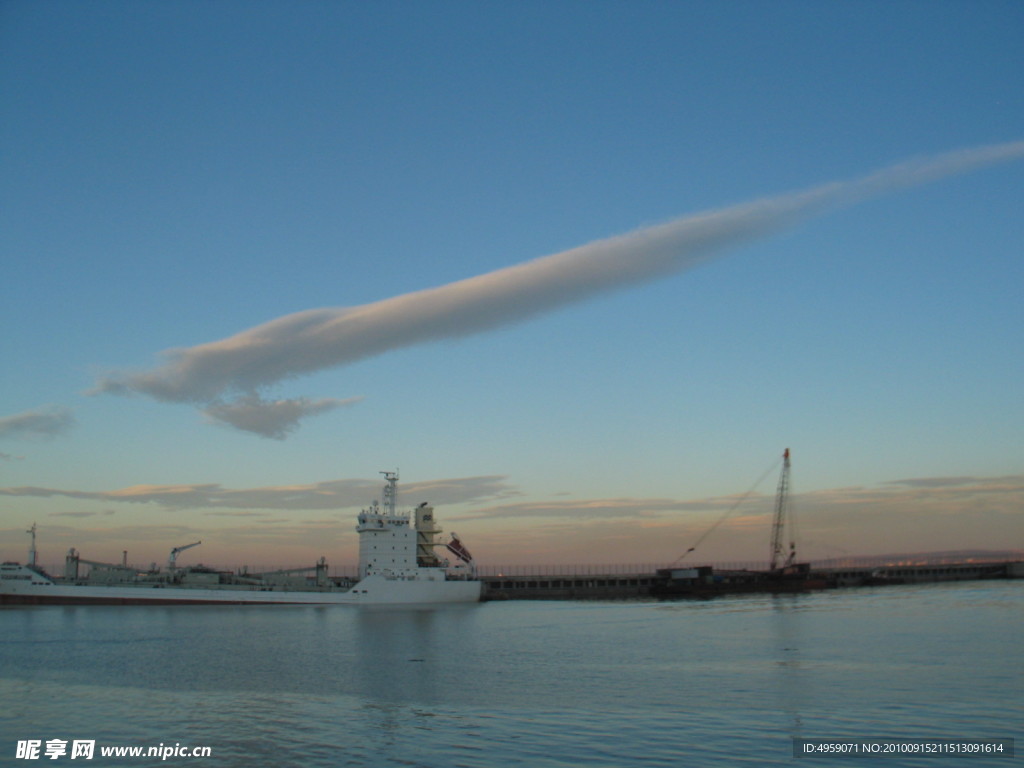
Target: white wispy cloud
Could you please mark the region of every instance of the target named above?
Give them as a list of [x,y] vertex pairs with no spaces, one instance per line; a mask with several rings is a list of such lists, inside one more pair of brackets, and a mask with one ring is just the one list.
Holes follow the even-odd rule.
[[[71,409],[55,406],[47,406],[6,417],[0,418],[0,438],[20,438],[24,437],[35,438],[41,437],[46,438],[53,437],[67,432],[75,425],[75,419]],[[14,458],[8,456],[4,453],[5,458]]]
[[100,379],[93,391],[120,394],[139,393],[161,401],[200,404],[211,419],[265,436],[283,438],[305,416],[329,410],[352,401],[264,401],[257,396],[262,389],[284,380],[339,366],[412,345],[476,334],[530,318],[610,291],[662,278],[706,261],[726,249],[768,235],[829,210],[905,188],[1024,156],[1023,141],[968,149],[899,164],[858,179],[828,183],[800,192],[676,219],[471,278],[354,307],[313,309],[281,317],[224,339],[164,353],[166,362],[149,371],[113,373]]
[[203,409],[203,413],[212,421],[270,438],[282,440],[298,426],[299,421],[307,417],[354,404],[363,398],[359,397],[344,399],[329,398],[314,400],[305,398],[265,400],[254,394],[248,394],[233,402],[215,402]]

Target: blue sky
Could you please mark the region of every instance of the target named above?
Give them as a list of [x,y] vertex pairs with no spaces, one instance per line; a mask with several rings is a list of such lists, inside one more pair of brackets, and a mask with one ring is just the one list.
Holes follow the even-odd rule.
[[[355,556],[354,511],[375,497],[379,470],[400,469],[408,503],[429,499],[484,563],[655,563],[681,555],[790,446],[803,552],[810,558],[924,549],[1024,548],[1024,410],[1021,406],[1024,164],[1017,144],[1024,138],[1024,8],[1018,2],[484,2],[224,2],[6,2],[0,5],[0,254],[5,272],[0,343],[0,556],[22,558],[28,525],[38,521],[44,561],[75,545],[89,558],[160,559],[174,545],[202,538],[204,563],[351,561]],[[517,316],[520,300],[479,300],[502,315],[491,323],[471,313],[410,318],[394,343],[377,349],[351,317],[353,343],[371,350],[346,362],[292,336],[292,316],[315,309],[318,335],[347,308],[362,307],[390,334],[389,299],[438,288],[655,225],[743,205],[855,179],[905,161],[995,145],[1011,146],[999,161],[951,172],[942,179],[780,222],[660,273]],[[696,553],[706,559],[765,559],[773,474]],[[273,333],[266,358],[245,357],[246,385],[235,368],[213,392],[209,371],[224,372],[226,338],[245,351],[266,323]],[[642,264],[640,241],[626,240],[614,263]],[[180,366],[202,357],[206,367],[188,379]]]

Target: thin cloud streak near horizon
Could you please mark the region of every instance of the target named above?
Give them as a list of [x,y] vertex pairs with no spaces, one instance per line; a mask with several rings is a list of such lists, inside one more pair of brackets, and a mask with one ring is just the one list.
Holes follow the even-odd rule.
[[823,213],[905,188],[1024,157],[1024,140],[957,151],[895,165],[852,181],[828,183],[805,190],[677,219],[448,284],[353,307],[313,309],[287,315],[221,340],[165,352],[166,363],[146,372],[117,372],[99,379],[92,393],[142,394],[164,402],[199,404],[211,420],[268,437],[283,439],[306,416],[328,411],[356,400],[261,400],[259,391],[280,381],[348,364],[408,346],[477,334],[526,320],[611,291],[663,278],[705,262],[728,248],[762,238]]
[[38,409],[27,411],[7,417],[0,418],[0,438],[49,438],[68,432],[76,423],[74,415],[70,409],[56,406],[47,406]]
[[[221,509],[262,510],[338,510],[364,507],[380,495],[380,480],[346,479],[299,485],[230,489],[215,483],[162,485],[145,484],[109,491],[46,488],[36,486],[0,487],[0,496],[45,498],[60,497],[92,502],[140,504],[154,504],[165,510]],[[519,493],[501,476],[490,475],[474,477],[404,483],[401,490],[401,497],[426,498],[439,505],[475,503],[514,496]]]
[[[739,506],[740,495],[692,499],[650,498],[585,498],[576,500],[507,502],[520,491],[503,476],[477,476],[404,484],[400,509],[427,499],[445,509],[458,504],[478,508],[472,512],[445,511],[446,528],[461,531],[462,523],[475,522],[469,544],[483,562],[564,562],[592,556],[611,562],[637,561],[641,556],[657,562],[670,562],[698,542],[697,558],[744,560],[760,557],[767,543],[775,497],[769,494],[755,494]],[[36,487],[0,488],[0,496],[66,497],[85,503],[154,504],[153,524],[112,525],[112,510],[50,512],[49,517],[62,523],[42,523],[51,552],[87,543],[117,552],[129,541],[145,544],[145,559],[158,557],[162,541],[190,535],[235,556],[278,556],[285,541],[297,562],[327,554],[336,559],[340,550],[320,551],[328,540],[354,547],[355,533],[349,521],[332,514],[344,508],[363,506],[367,493],[380,487],[376,480],[324,481],[310,485],[225,489],[218,485],[138,486],[112,491],[62,490]],[[838,554],[879,555],[894,551],[929,551],[990,547],[987,531],[999,531],[999,541],[1018,542],[1024,507],[1024,474],[992,477],[940,477],[890,481],[877,486],[825,489],[793,495],[792,501],[798,522],[798,544],[807,557],[820,558]],[[24,527],[2,531],[8,542],[20,542]],[[311,512],[332,513],[321,519],[298,519]],[[245,549],[262,543],[274,548],[263,553]],[[240,525],[224,527],[217,521],[234,519]],[[188,510],[205,510],[200,517],[180,514]],[[271,518],[265,509],[287,514]],[[82,518],[78,526],[62,522]]]
[[[465,512],[449,511],[445,518],[451,522],[487,520],[579,519],[672,517],[679,515],[700,517],[731,512],[738,516],[771,513],[775,495],[760,492],[689,499],[637,497],[585,498],[566,500],[516,500],[524,494],[504,475],[483,475],[448,479],[416,481],[403,484],[398,507],[404,508],[424,500],[441,507],[472,505],[477,509]],[[244,514],[255,514],[252,510],[335,511],[364,507],[374,498],[379,498],[380,481],[368,479],[344,479],[297,485],[231,489],[215,484],[138,485],[109,491],[49,488],[36,486],[0,487],[0,497],[68,498],[86,502],[152,504],[163,510],[244,510]],[[927,502],[948,512],[962,510],[966,501],[982,502],[1019,515],[1017,500],[1024,499],[1024,475],[915,478],[883,482],[873,487],[850,487],[815,490],[793,495],[797,509],[813,510],[813,517],[846,516],[850,504],[867,507],[897,500],[915,504]],[[110,509],[99,511],[52,512],[49,516],[89,516],[114,514]]]

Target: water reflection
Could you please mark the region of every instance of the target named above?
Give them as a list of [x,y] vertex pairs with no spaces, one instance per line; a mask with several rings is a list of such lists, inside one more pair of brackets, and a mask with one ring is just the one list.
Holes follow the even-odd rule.
[[790,737],[801,737],[803,730],[803,720],[802,713],[807,705],[807,690],[810,683],[801,648],[806,639],[803,629],[803,613],[800,602],[807,599],[804,595],[780,594],[772,597],[769,625],[772,640],[771,657],[774,661],[775,672],[773,679],[778,710],[784,714]]
[[480,606],[453,606],[427,609],[363,608],[356,612],[354,619],[354,646],[355,654],[354,681],[356,694],[370,702],[398,705],[417,704],[431,704],[458,699],[459,666],[460,661],[472,656],[476,635],[476,618]]
[[[340,765],[459,765],[474,768],[502,765],[670,768],[745,764],[778,768],[792,764],[791,737],[957,734],[1009,738],[1019,725],[1021,674],[1020,619],[1024,606],[1022,583],[1006,583],[927,591],[913,589],[737,598],[709,604],[509,603],[424,610],[291,607],[201,608],[48,608],[0,612],[0,699],[18,703],[0,713],[0,732],[19,738],[93,737],[106,744],[187,742],[215,747],[214,768],[267,764],[335,768]],[[955,656],[969,663],[947,664]]]

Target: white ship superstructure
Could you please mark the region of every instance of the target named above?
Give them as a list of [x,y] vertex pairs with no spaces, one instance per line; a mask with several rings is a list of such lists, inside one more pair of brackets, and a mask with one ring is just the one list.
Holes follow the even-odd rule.
[[[262,573],[218,571],[200,566],[183,569],[176,564],[177,555],[202,543],[197,542],[173,549],[166,570],[140,571],[123,563],[118,565],[84,560],[74,548],[66,556],[64,578],[55,578],[36,565],[35,526],[31,528],[32,542],[28,564],[4,563],[0,567],[0,604],[165,604],[169,603],[272,604],[422,604],[476,602],[481,598],[482,584],[476,577],[471,556],[454,534],[446,547],[463,562],[454,565],[438,555],[440,529],[434,520],[433,508],[425,502],[411,512],[397,512],[397,473],[385,472],[384,505],[375,502],[358,516],[360,562],[357,580],[329,577],[325,558],[312,567]],[[89,570],[82,576],[82,565]]]

